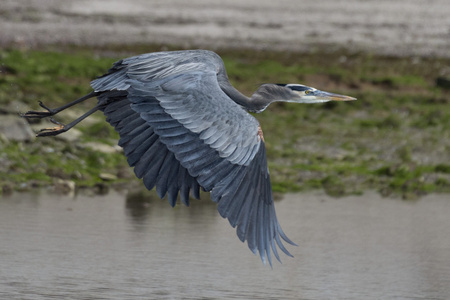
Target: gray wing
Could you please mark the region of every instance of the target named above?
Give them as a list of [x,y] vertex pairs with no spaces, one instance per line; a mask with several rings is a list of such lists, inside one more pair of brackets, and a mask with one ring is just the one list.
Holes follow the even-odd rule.
[[[187,174],[177,175],[177,182],[184,180],[190,181],[186,189],[195,189],[191,177],[206,191],[211,191],[211,199],[218,203],[218,210],[222,217],[227,218],[232,226],[237,228],[237,234],[241,241],[247,241],[249,247],[254,253],[258,251],[264,263],[266,255],[271,264],[271,249],[279,261],[276,244],[288,255],[290,255],[281,242],[281,238],[292,244],[282,231],[275,214],[264,143],[258,136],[258,122],[230,99],[220,88],[217,79],[217,72],[222,66],[215,56],[209,54],[202,60],[204,53],[190,52],[194,54],[188,59],[185,52],[182,57],[175,55],[170,60],[170,53],[164,56],[167,60],[161,61],[161,56],[156,58],[151,55],[145,57],[128,59],[115,65],[107,75],[94,81],[92,85],[98,91],[113,90],[126,92],[129,108],[139,117],[129,117],[139,119],[132,127],[126,124],[120,125],[128,130],[118,130],[124,142],[129,139],[130,132],[134,132],[133,139],[140,140],[141,136],[149,136],[150,130],[154,136],[154,143],[148,142],[139,150],[133,149],[134,157],[138,157],[140,153],[148,153],[154,155],[153,162],[147,162],[142,172],[151,168],[152,177],[157,179],[145,186],[159,188],[159,178],[164,176],[166,182],[171,182],[174,171],[166,171],[167,168],[187,170]],[[108,105],[117,105],[110,98],[102,100],[107,104],[104,110],[106,115],[113,115],[118,109],[108,109]],[[110,123],[115,118],[116,123],[121,123],[118,117],[109,117]],[[165,163],[168,156],[172,156],[169,163]],[[130,162],[130,155],[125,152]],[[152,159],[146,155],[147,160]]]
[[98,97],[100,101],[108,104],[100,108],[107,117],[107,121],[120,133],[119,145],[123,148],[130,166],[134,167],[134,171],[137,177],[142,179],[146,187],[150,190],[156,186],[156,191],[161,200],[167,195],[168,200],[171,205],[175,206],[178,194],[182,203],[189,207],[189,194],[198,199],[199,199],[199,184],[189,173],[185,168],[181,166],[174,156],[160,140],[158,135],[154,131],[152,127],[144,120],[130,107],[131,103],[127,98],[128,93],[125,91],[112,91],[103,93]]

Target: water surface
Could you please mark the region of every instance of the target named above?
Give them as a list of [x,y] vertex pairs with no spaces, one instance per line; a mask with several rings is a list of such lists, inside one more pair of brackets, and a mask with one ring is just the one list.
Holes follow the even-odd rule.
[[448,195],[431,195],[415,201],[381,198],[376,193],[367,193],[361,196],[334,199],[318,193],[288,195],[276,204],[278,218],[289,237],[298,243],[300,247],[288,247],[295,258],[282,257],[283,265],[275,261],[273,269],[265,265],[241,243],[228,223],[218,215],[214,204],[204,200],[193,202],[190,209],[180,205],[172,209],[167,202],[156,199],[148,199],[143,202],[114,193],[104,196],[62,196],[43,194],[18,194],[0,198],[0,299],[439,299],[450,299],[450,200]]

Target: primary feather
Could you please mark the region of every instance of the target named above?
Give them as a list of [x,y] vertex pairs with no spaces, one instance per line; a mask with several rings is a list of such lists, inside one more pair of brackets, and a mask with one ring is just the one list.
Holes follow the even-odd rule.
[[210,191],[212,200],[218,203],[218,210],[221,216],[228,219],[231,225],[236,228],[239,239],[247,242],[251,251],[259,254],[262,260],[271,262],[271,250],[279,261],[276,245],[285,253],[291,256],[280,240],[293,244],[285,235],[276,218],[264,143],[259,134],[259,123],[228,95],[228,90],[220,83],[227,78],[222,59],[213,52],[200,50],[177,52],[157,52],[129,58],[119,61],[103,76],[95,80],[91,84],[98,96],[100,106],[110,123],[120,134],[119,144],[123,147],[129,163],[133,167],[137,177],[141,178],[148,189],[155,188],[161,198],[168,196],[169,203],[174,206],[178,193],[184,204],[189,205],[189,194],[198,199],[200,187],[206,191]]

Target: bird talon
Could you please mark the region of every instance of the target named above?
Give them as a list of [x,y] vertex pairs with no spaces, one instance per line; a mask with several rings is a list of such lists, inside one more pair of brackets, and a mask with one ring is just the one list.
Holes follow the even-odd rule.
[[65,125],[59,122],[52,118],[50,118],[50,121],[58,126],[48,128],[44,128],[40,130],[39,131],[37,134],[38,137],[45,136],[55,136],[66,131],[65,126]]
[[64,126],[60,125],[62,126],[58,126],[49,128],[44,128],[39,130],[39,132],[51,132],[58,131],[64,129]]
[[65,125],[60,122],[56,121],[54,118],[50,118],[50,121],[54,124],[59,125],[59,127],[63,128]]
[[47,111],[29,111],[24,114],[21,114],[21,117],[28,118],[43,118],[51,116],[55,114],[55,111],[52,109],[43,104],[43,102],[41,101],[39,101],[39,106],[40,106],[46,110]]
[[24,114],[21,114],[21,117],[28,118],[42,118],[47,117],[52,115],[54,114],[48,111],[29,111]]
[[37,133],[37,137],[46,136],[55,136],[61,133],[65,132],[65,128],[63,124],[59,124],[61,125],[55,127],[49,128],[44,128],[38,131],[40,132]]
[[45,105],[42,101],[37,102],[39,103],[39,107],[40,106],[48,111],[48,112],[53,113],[53,110]]

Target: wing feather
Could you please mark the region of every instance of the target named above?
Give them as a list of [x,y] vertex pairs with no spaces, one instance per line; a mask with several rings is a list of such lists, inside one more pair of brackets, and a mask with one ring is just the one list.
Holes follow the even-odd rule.
[[144,130],[149,129],[147,124],[145,122],[139,118],[138,120],[141,122],[136,122],[136,124],[123,126],[121,131],[123,135],[123,139],[122,137],[119,142],[119,146],[122,146],[127,143]]
[[[156,183],[157,177],[159,175],[161,166],[164,161],[166,156],[168,155],[168,151],[159,151],[159,152],[152,154],[154,155],[145,172],[144,180],[143,181],[146,188],[150,190],[154,187]],[[160,149],[162,148],[161,146]]]
[[[145,137],[141,140],[140,138],[136,138],[131,142],[127,143],[124,147],[124,152],[127,157],[129,165],[134,167],[137,163],[143,159],[143,154],[158,140],[158,136],[149,130],[145,133],[149,134],[147,136],[141,135]],[[142,177],[137,174],[135,169],[135,172],[138,178]]]
[[166,195],[170,204],[175,205],[178,193],[182,203],[189,206],[189,193],[198,198],[199,187],[211,192],[211,199],[218,203],[217,207],[221,216],[228,219],[242,242],[246,241],[253,254],[258,252],[263,262],[267,259],[271,265],[271,249],[276,259],[280,260],[276,246],[291,257],[281,240],[293,244],[285,235],[276,218],[264,143],[258,135],[259,123],[226,95],[220,88],[217,77],[217,72],[224,72],[223,62],[216,54],[206,51],[187,51],[182,53],[172,52],[155,53],[129,58],[115,64],[108,74],[93,81],[92,86],[98,92],[110,93],[110,97],[104,96],[104,111],[110,123],[118,130],[121,137],[119,144],[124,147],[124,151],[137,176],[142,177],[147,188],[152,189],[156,184],[156,191],[161,198]]
[[165,197],[168,189],[168,182],[170,178],[172,168],[173,168],[178,165],[173,154],[174,153],[169,152],[167,156],[165,158],[160,170],[164,170],[164,172],[160,172],[157,179],[156,186],[156,191],[159,197],[162,199]]
[[[104,104],[101,108],[105,114],[109,123],[114,126],[120,135],[119,145],[124,148],[124,152],[127,157],[130,166],[135,166],[135,173],[137,177],[142,178],[145,185],[151,189],[155,184],[159,197],[164,198],[167,193],[169,202],[173,207],[176,202],[178,194],[182,193],[183,203],[189,204],[189,200],[186,198],[189,193],[195,198],[199,199],[199,186],[195,179],[182,167],[172,152],[168,151],[167,147],[161,143],[159,136],[154,132],[153,128],[132,109],[130,101],[127,98],[127,92],[123,93],[119,95],[115,92],[105,92],[99,96],[99,102]],[[132,121],[121,119],[122,113],[126,115],[133,115],[134,117]],[[183,178],[181,184],[176,180],[171,180],[171,178]]]
[[151,164],[155,158],[155,155],[158,155],[158,151],[163,145],[159,142],[161,141],[157,140],[151,146],[144,150],[146,151],[141,155],[141,157],[134,167],[134,169],[135,173],[138,178],[142,178],[147,171],[151,166]]

